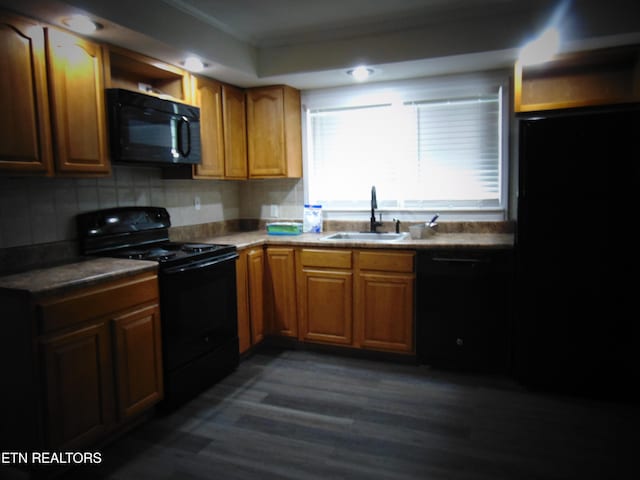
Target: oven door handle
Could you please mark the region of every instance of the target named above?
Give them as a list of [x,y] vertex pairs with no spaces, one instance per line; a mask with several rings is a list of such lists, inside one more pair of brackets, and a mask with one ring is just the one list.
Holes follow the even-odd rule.
[[170,267],[163,270],[162,271],[163,274],[175,274],[192,271],[204,268],[210,268],[220,264],[224,262],[231,261],[237,259],[239,256],[236,251],[213,259],[203,260],[182,265],[174,267]]

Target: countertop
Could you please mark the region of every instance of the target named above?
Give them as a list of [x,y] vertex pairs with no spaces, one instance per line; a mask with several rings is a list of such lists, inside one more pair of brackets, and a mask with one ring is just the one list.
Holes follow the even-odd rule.
[[157,262],[137,260],[106,258],[94,258],[88,257],[83,260],[53,267],[29,270],[25,272],[0,277],[0,289],[25,291],[36,297],[41,297],[56,294],[62,294],[75,288],[92,286],[99,283],[149,271],[157,271]]
[[413,239],[409,237],[399,241],[329,240],[322,239],[337,232],[307,233],[296,235],[269,235],[263,231],[253,231],[228,234],[211,237],[201,237],[193,240],[205,243],[233,244],[239,249],[264,245],[277,245],[323,247],[365,248],[402,249],[456,249],[460,248],[489,249],[506,249],[513,248],[515,236],[511,233],[438,233],[426,239]]
[[[506,233],[438,233],[429,238],[417,240],[409,238],[398,241],[364,241],[324,240],[325,237],[338,232],[306,233],[298,235],[269,235],[264,231],[250,231],[190,239],[197,242],[235,245],[239,249],[268,245],[274,245],[339,248],[411,249],[415,250],[430,249],[507,249],[513,247],[514,235]],[[152,261],[86,257],[85,259],[54,267],[36,269],[0,277],[0,289],[29,292],[33,296],[39,297],[56,294],[62,294],[75,288],[91,286],[98,283],[144,272],[157,270],[157,263]]]

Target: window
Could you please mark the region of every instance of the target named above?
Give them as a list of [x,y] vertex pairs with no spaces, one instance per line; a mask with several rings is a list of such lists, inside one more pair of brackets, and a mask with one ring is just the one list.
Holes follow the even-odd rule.
[[[418,212],[428,210],[477,212],[491,210],[504,215],[506,198],[502,149],[503,134],[502,87],[494,83],[490,88],[479,89],[479,93],[470,95],[468,87],[443,93],[441,87],[431,94],[423,89],[411,88],[411,95],[397,96],[394,101],[373,102],[386,96],[371,94],[368,101],[354,101],[343,95],[333,95],[330,102],[311,98],[311,104],[334,103],[330,108],[307,108],[306,194],[309,203],[320,204],[328,211],[355,211],[368,209],[370,186],[376,186],[379,209]],[[346,106],[339,106],[341,98],[346,99]]]

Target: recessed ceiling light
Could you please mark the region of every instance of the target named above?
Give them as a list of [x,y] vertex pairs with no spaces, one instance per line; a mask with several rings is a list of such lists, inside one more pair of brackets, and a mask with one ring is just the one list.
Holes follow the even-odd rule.
[[69,17],[64,18],[61,20],[62,24],[71,30],[78,33],[85,34],[90,34],[102,28],[102,25],[98,23],[91,20],[87,15],[76,14]]
[[192,72],[199,72],[203,70],[209,65],[204,63],[201,59],[195,56],[188,56],[182,63],[184,68]]
[[365,80],[369,77],[374,73],[374,69],[364,66],[359,66],[354,68],[347,71],[347,74],[353,77],[355,80],[360,82]]

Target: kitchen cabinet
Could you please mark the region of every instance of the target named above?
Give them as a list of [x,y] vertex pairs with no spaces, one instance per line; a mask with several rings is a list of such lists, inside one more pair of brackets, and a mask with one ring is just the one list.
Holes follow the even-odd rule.
[[44,31],[40,25],[32,21],[0,12],[0,103],[3,107],[3,114],[0,118],[0,130],[2,137],[0,144],[0,171],[43,174],[51,174],[53,170],[53,155],[49,114],[49,103],[46,72]]
[[103,59],[101,46],[86,40],[52,28],[47,28],[48,75],[51,112],[53,123],[54,153],[56,171],[61,174],[110,174],[110,164],[108,157],[103,72]]
[[511,287],[513,283],[513,262],[511,250],[465,250],[452,250],[424,251],[418,255],[417,341],[417,355],[422,363],[451,368],[473,371],[506,373],[510,367],[510,349],[509,340],[511,328],[509,318],[511,311]]
[[225,155],[225,178],[230,179],[244,179],[248,178],[247,147],[246,108],[245,93],[243,89],[229,85],[223,83],[222,90]]
[[249,297],[249,308],[251,321],[252,345],[260,343],[264,338],[265,332],[264,309],[265,311],[264,290],[264,282],[265,268],[264,253],[262,248],[252,248],[247,253]]
[[193,105],[196,100],[196,93],[193,84],[194,77],[185,70],[150,57],[119,47],[109,45],[105,47],[105,80],[106,88],[118,88],[141,92],[154,96],[164,97],[168,96],[177,101]]
[[80,450],[100,441],[148,411],[161,399],[163,394],[161,344],[157,274],[149,272],[84,287],[78,287],[60,294],[35,298],[27,291],[0,291],[4,311],[9,321],[2,342],[3,359],[15,358],[11,372],[5,375],[7,405],[12,407],[13,417],[3,428],[0,438],[2,445],[22,450]]
[[524,66],[518,61],[514,68],[514,112],[527,112],[602,105],[607,105],[640,101],[640,80],[638,76],[640,65],[640,50],[637,46],[608,48],[560,55],[551,61],[536,65]]
[[44,27],[28,20],[2,13],[0,17],[0,41],[3,67],[0,74],[0,96],[5,112],[1,121],[2,141],[0,145],[0,170],[28,174],[91,175],[105,175],[111,173],[107,150],[102,51],[99,45],[50,27]]
[[298,338],[298,327],[296,297],[295,252],[294,248],[276,247],[269,247],[266,251],[267,260],[266,291],[269,330],[269,334]]
[[205,78],[196,78],[196,104],[200,109],[200,122],[202,155],[201,164],[193,166],[193,178],[223,178],[225,174],[225,150],[223,120],[222,85],[217,81]]
[[238,250],[239,257],[236,264],[237,299],[239,350],[241,354],[246,352],[253,346],[259,343],[264,339],[265,331],[265,308],[264,285],[265,268],[264,253],[261,247]]
[[236,284],[237,306],[238,329],[239,349],[240,354],[244,353],[250,349],[252,345],[251,332],[251,322],[249,304],[248,266],[247,259],[247,250],[239,250],[238,253],[239,256],[236,262]]
[[117,410],[119,419],[129,419],[148,409],[161,400],[163,387],[161,340],[160,313],[159,308],[156,304],[129,311],[114,318],[112,322],[115,350],[114,366],[117,380]]
[[301,129],[301,115],[300,92],[288,86],[270,86],[254,88],[247,90],[247,135],[249,178],[285,177],[290,178],[300,178],[302,174]]
[[352,260],[353,254],[350,250],[310,249],[300,249],[297,260],[298,280],[298,307],[300,323],[300,340],[341,345],[353,345],[353,283]]
[[414,252],[360,251],[357,255],[358,270],[356,296],[356,303],[357,345],[363,348],[409,353],[413,352],[414,306]]
[[413,353],[414,299],[414,252],[405,251],[321,249],[304,248],[299,251],[298,262],[298,301],[301,341],[317,342],[398,353]]
[[195,77],[196,105],[200,108],[201,118],[200,124],[202,141],[202,164],[194,166],[193,178],[240,179],[247,179],[246,129],[245,108],[245,95],[242,89],[221,83],[211,79]]
[[39,347],[42,364],[43,387],[45,394],[44,432],[46,436],[45,443],[48,447],[66,450],[75,450],[92,443],[105,436],[113,424],[114,416],[113,380],[108,325],[104,322],[95,322],[64,333],[45,336],[39,340]]

